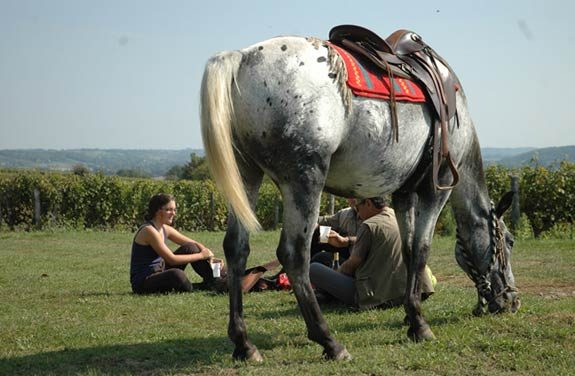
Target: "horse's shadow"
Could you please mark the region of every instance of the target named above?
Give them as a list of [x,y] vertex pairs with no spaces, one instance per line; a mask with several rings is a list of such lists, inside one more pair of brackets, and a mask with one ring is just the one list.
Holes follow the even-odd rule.
[[225,336],[191,339],[181,339],[150,343],[109,345],[45,352],[32,355],[0,359],[0,373],[10,375],[24,374],[53,375],[86,374],[92,373],[101,374],[112,374],[116,373],[129,374],[165,374],[180,370],[196,369],[218,363],[217,359],[229,357],[233,349],[231,342]]
[[[0,374],[21,374],[56,375],[99,373],[110,374],[116,373],[137,374],[165,374],[180,370],[184,372],[192,368],[196,370],[219,363],[230,356],[233,350],[233,345],[226,336],[212,336],[202,338],[169,340],[155,343],[127,344],[88,347],[79,349],[66,349],[10,358],[0,358]],[[263,331],[251,330],[250,336],[260,349],[268,350],[281,345]],[[373,329],[373,323],[358,322],[339,324],[338,331],[356,333]],[[262,318],[270,318],[280,316],[299,316],[299,309],[294,307],[272,312],[263,312],[256,314]],[[438,326],[456,323],[465,318],[454,314],[429,320],[432,325]],[[407,329],[402,320],[391,319],[381,323],[389,328]],[[344,307],[336,305],[323,308],[324,312],[354,314]]]

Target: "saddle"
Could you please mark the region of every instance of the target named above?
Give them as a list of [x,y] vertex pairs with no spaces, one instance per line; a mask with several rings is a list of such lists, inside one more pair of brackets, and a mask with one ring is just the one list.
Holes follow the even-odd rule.
[[[435,118],[433,133],[433,154],[432,161],[434,186],[440,190],[452,189],[458,182],[459,176],[456,167],[449,153],[447,138],[447,124],[456,114],[456,93],[460,86],[458,79],[447,63],[414,32],[402,29],[395,31],[387,39],[383,39],[368,29],[353,25],[341,25],[332,28],[329,34],[329,41],[366,59],[386,74],[392,83],[395,76],[412,80],[418,82],[427,94],[427,101],[434,110]],[[390,84],[390,102],[392,126],[396,141],[399,139],[399,132],[394,87]],[[439,170],[442,160],[446,161],[451,172],[453,180],[450,185],[444,186],[440,185],[438,180]],[[445,68],[439,69],[438,62]]]

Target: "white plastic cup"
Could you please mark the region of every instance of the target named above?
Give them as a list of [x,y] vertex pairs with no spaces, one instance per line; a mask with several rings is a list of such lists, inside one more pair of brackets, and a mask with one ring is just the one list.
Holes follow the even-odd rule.
[[213,262],[212,260],[211,266],[213,273],[213,277],[216,278],[220,278],[221,274],[221,262],[218,260],[214,260]]
[[320,235],[319,239],[320,243],[328,243],[329,234],[331,230],[331,227],[329,226],[320,226],[319,231]]

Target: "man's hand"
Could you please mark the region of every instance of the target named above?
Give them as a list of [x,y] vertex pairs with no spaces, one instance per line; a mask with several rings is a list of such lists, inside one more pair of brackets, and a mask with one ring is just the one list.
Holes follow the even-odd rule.
[[348,246],[349,244],[349,239],[346,237],[341,236],[340,234],[333,230],[332,229],[328,235],[328,244],[334,247],[339,248],[343,248]]

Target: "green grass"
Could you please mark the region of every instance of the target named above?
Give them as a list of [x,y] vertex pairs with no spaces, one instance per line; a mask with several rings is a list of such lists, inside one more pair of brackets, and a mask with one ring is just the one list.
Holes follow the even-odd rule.
[[[0,375],[26,374],[59,375],[145,374],[297,375],[404,375],[490,375],[494,374],[561,375],[575,374],[575,240],[518,241],[514,253],[513,266],[523,305],[519,313],[476,318],[471,315],[476,296],[473,286],[453,260],[453,239],[435,239],[430,264],[439,281],[436,294],[424,304],[425,312],[438,341],[416,344],[407,340],[403,309],[351,312],[336,306],[325,307],[324,314],[332,332],[355,358],[349,362],[322,361],[320,346],[309,341],[293,295],[288,292],[268,292],[245,295],[245,315],[250,337],[265,358],[263,365],[231,361],[232,344],[227,337],[227,296],[201,292],[155,296],[136,296],[130,293],[128,269],[132,234],[113,232],[57,232],[0,233],[0,256],[3,266],[0,278]],[[279,232],[267,232],[253,236],[250,266],[274,259]],[[191,236],[211,247],[221,257],[223,233],[198,233]],[[199,278],[189,269],[189,276],[197,282]]]

